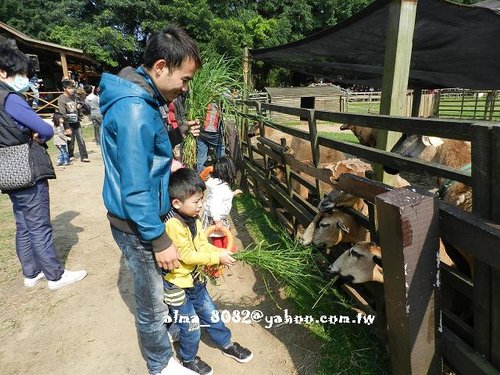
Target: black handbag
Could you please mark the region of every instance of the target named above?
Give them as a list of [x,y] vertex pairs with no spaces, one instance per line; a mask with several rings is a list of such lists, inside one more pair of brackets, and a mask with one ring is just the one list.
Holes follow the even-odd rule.
[[34,178],[33,167],[30,156],[30,144],[28,143],[18,145],[0,148],[0,190],[4,192],[8,191],[21,189],[33,186],[35,183]]
[[0,90],[0,191],[5,192],[35,186],[34,163],[31,155],[31,146],[32,142],[31,137],[20,130],[6,111],[4,107],[4,101],[6,96],[9,92]]

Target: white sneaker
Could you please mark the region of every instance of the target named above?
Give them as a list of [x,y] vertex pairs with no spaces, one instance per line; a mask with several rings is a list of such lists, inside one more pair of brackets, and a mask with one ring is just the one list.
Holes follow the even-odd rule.
[[87,276],[87,271],[83,270],[79,271],[73,271],[65,270],[60,279],[56,281],[48,281],[48,285],[49,289],[54,290],[79,281],[83,279]]
[[44,273],[42,272],[41,271],[38,275],[32,278],[24,278],[24,286],[30,288],[35,286],[38,282],[39,281],[45,277]]
[[197,373],[186,368],[174,358],[172,357],[171,357],[166,367],[161,371],[160,375],[198,375]]

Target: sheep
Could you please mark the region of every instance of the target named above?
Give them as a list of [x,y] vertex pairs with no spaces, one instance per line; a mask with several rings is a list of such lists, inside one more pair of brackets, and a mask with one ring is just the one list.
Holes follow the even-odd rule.
[[383,276],[382,253],[381,248],[373,242],[364,241],[357,243],[352,247],[340,255],[335,262],[330,265],[327,272],[333,276],[339,275],[338,282],[363,283],[373,281],[383,283]]
[[[310,142],[300,138],[298,138],[274,128],[266,127],[265,134],[265,138],[266,138],[276,143],[281,144],[281,139],[285,139],[286,151],[287,153],[295,157],[299,161],[312,159],[312,151]],[[320,162],[333,162],[346,159],[346,156],[340,151],[322,146],[320,146]],[[248,129],[247,133],[250,138],[260,135],[260,128],[257,122]],[[277,162],[276,165],[270,167],[277,167]]]
[[[298,239],[304,245],[308,245],[312,243],[317,244],[314,238],[321,238],[322,242],[333,243],[339,237],[338,230],[335,226],[321,227],[321,235],[314,233],[318,230],[318,223],[322,221],[323,216],[330,214],[336,207],[347,207],[362,212],[366,217],[368,214],[368,208],[362,199],[347,193],[335,187],[323,199],[319,204],[318,207],[319,212],[308,226],[304,232]],[[364,176],[366,172],[372,170],[371,165],[358,159],[349,159],[326,165],[322,165],[323,168],[327,168],[332,170],[331,182],[335,183],[342,173],[349,173],[360,176]],[[397,187],[403,187],[410,184],[405,180],[400,177],[397,181]],[[349,242],[347,237],[344,236],[342,242]],[[333,241],[323,241],[330,236]]]
[[[334,185],[342,173],[349,173],[360,176],[365,176],[365,173],[372,170],[371,165],[356,158],[352,159],[347,159],[326,163],[322,163],[317,167],[320,169],[327,169],[331,170],[331,175],[329,178],[330,184],[320,180],[320,189],[323,191],[330,191],[333,183]],[[292,183],[293,190],[299,194],[302,198],[307,199],[309,194],[309,190],[298,182],[294,180]],[[312,184],[315,184],[315,178],[304,173],[300,172],[301,177]],[[303,161],[303,163],[312,165],[312,161]]]
[[368,230],[358,223],[352,215],[336,210],[326,213],[318,213],[313,221],[308,227],[299,240],[301,244],[306,246],[312,243],[316,246],[330,248],[342,242],[347,243],[354,243],[367,240],[369,236]]
[[[447,139],[436,137],[403,134],[391,151],[406,157],[417,158],[425,161],[438,163],[448,167],[465,169],[470,168],[471,162],[471,143],[467,141]],[[472,188],[460,182],[437,179],[437,185],[439,194],[444,201],[457,206],[468,212],[472,211]],[[469,255],[462,251],[453,251],[448,244],[444,243],[447,252],[458,267],[459,271],[469,276],[473,274],[473,258]],[[387,172],[392,173],[398,172],[390,168],[384,167]]]
[[[331,276],[339,275],[339,282],[364,283],[371,281],[382,283],[384,282],[383,271],[383,264],[382,249],[374,242],[363,241],[356,244],[339,256],[329,267],[327,271]],[[454,266],[453,262],[446,252],[442,243],[440,241],[439,254],[440,261],[450,266]]]
[[360,144],[371,147],[376,147],[377,130],[367,127],[360,126],[349,124],[344,124],[340,126],[340,130],[351,130],[358,140]]

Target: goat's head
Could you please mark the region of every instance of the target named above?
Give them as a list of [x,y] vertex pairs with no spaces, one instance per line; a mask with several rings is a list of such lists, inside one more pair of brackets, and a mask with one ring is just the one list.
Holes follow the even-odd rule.
[[[433,137],[422,135],[413,135],[403,134],[391,150],[392,153],[395,153],[405,157],[416,158],[426,161],[431,161],[435,156],[438,150],[438,147],[442,145],[444,141],[438,137]],[[385,171],[390,174],[396,174],[400,172],[390,167],[384,166]]]
[[344,240],[346,236],[348,236],[350,231],[349,226],[351,224],[350,215],[334,210],[330,212],[322,214],[315,224],[314,233],[312,237],[312,243],[316,246],[329,248],[336,245]]
[[343,253],[334,263],[329,266],[328,273],[332,276],[338,276],[337,282],[341,282],[362,283],[372,281],[383,282],[383,272],[382,265],[381,248],[374,243],[365,241],[356,244],[348,250]]
[[319,211],[324,213],[328,213],[337,207],[353,207],[358,204],[360,198],[356,197],[341,190],[336,188],[334,188],[325,196],[318,206]]

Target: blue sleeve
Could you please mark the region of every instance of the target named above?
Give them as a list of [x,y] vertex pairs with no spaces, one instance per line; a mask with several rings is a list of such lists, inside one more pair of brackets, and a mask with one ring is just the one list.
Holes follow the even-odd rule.
[[155,121],[148,112],[143,110],[144,104],[140,101],[132,101],[122,100],[114,104],[116,113],[122,114],[117,122],[119,127],[117,134],[117,148],[121,156],[119,160],[121,192],[123,209],[127,216],[136,223],[141,236],[146,239],[155,239],[165,232],[164,225],[159,216],[159,199],[151,190],[151,184],[150,175],[152,167],[155,144]]
[[23,100],[20,96],[14,94],[10,94],[6,97],[5,104],[5,110],[13,119],[21,125],[39,134],[39,138],[45,141],[49,140],[54,135],[53,127],[40,118],[29,106],[27,102]]

